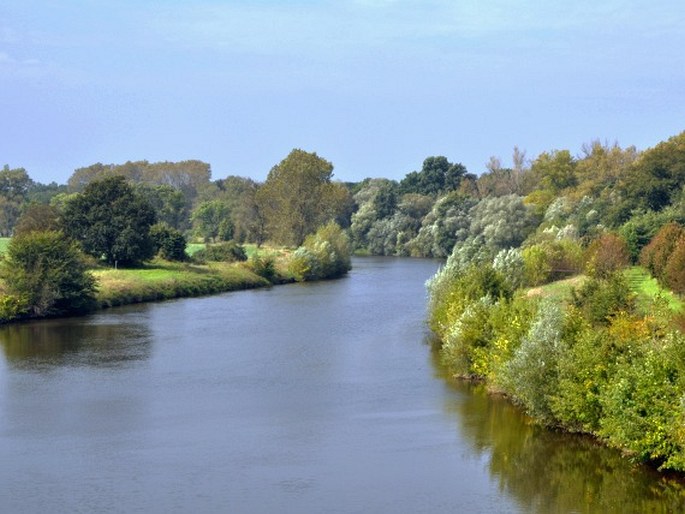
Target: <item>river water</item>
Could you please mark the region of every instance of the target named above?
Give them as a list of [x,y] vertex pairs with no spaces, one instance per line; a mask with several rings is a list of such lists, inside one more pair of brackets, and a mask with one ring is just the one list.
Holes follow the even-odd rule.
[[442,378],[425,329],[425,281],[437,268],[435,261],[380,258],[356,259],[350,276],[336,281],[294,285],[114,309],[83,318],[37,322],[0,328],[0,513],[177,512],[288,513],[595,512],[676,512],[685,510],[683,483],[632,465],[615,452],[596,446],[591,441],[538,429],[507,402],[489,397],[477,388]]

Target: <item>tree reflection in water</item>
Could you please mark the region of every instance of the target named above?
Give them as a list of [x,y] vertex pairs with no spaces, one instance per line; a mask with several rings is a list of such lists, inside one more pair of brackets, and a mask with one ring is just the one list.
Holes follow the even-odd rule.
[[[46,320],[0,326],[0,343],[8,364],[18,369],[35,370],[63,366],[117,367],[149,358],[151,349],[151,336],[146,322],[134,323],[129,316],[126,323],[117,323],[117,316],[102,317]],[[106,323],[98,321],[108,319]]]
[[[635,465],[619,452],[602,446],[594,439],[584,436],[556,432],[537,425],[506,399],[488,394],[483,386],[445,378],[458,395],[447,407],[459,422],[458,429],[477,455],[485,461],[491,474],[498,481],[501,489],[519,502],[524,511],[541,513],[558,512],[648,513],[685,512],[685,481],[682,477],[662,474],[647,466]],[[436,370],[440,366],[435,358]]]

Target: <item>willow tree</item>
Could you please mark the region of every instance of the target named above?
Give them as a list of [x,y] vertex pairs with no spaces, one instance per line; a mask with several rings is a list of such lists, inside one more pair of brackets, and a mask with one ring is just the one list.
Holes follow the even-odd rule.
[[315,153],[309,153],[299,149],[293,149],[288,156],[270,171],[266,181],[257,193],[257,201],[265,220],[269,239],[276,243],[293,246],[300,246],[307,235],[313,233],[321,226],[337,218],[345,211],[350,195],[344,185],[332,182],[333,165]]

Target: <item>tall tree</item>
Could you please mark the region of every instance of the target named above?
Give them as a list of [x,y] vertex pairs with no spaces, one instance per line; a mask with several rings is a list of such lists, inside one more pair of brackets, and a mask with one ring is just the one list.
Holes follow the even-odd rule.
[[80,242],[86,252],[98,258],[102,257],[110,264],[132,265],[137,264],[154,256],[154,245],[149,233],[150,227],[156,222],[155,213],[149,202],[135,192],[124,176],[115,176],[88,184],[82,192],[66,202],[62,216],[63,225],[67,234]]
[[315,153],[311,153],[295,148],[288,156],[270,171],[266,181],[257,194],[257,201],[266,221],[267,231],[270,239],[281,244],[296,246],[301,245],[307,235],[315,232],[317,228],[332,220],[336,219],[345,206],[341,204],[341,188],[347,189],[344,185],[331,182],[333,171],[333,165]]

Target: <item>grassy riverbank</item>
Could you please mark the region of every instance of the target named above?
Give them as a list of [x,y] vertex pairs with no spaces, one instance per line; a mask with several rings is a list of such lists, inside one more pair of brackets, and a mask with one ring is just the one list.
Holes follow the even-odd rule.
[[98,286],[96,298],[99,307],[103,308],[127,304],[203,295],[268,286],[272,284],[269,280],[256,274],[243,263],[211,263],[202,265],[156,261],[138,269],[98,269],[93,272]]

